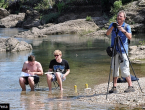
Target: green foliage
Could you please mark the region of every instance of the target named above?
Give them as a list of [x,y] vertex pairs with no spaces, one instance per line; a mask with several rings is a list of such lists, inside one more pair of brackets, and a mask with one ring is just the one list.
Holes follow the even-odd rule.
[[58,9],[58,11],[60,14],[63,10],[64,8],[65,10],[65,3],[64,2],[60,2],[57,4],[56,5]]
[[113,14],[117,14],[117,13],[122,6],[122,1],[120,0],[119,1],[115,1],[114,4],[114,8],[111,8],[111,13]]
[[0,8],[7,8],[8,7],[8,3],[5,3],[5,0],[0,0]]
[[139,41],[140,46],[141,45],[145,45],[145,41]]
[[91,21],[92,20],[91,16],[87,16],[86,19],[86,21]]
[[0,3],[4,3],[6,1],[4,0],[0,0]]
[[109,19],[109,23],[114,22],[115,22],[117,18],[117,14],[113,16],[112,16],[110,20]]
[[45,21],[45,24],[49,23],[50,21],[54,21],[55,20],[59,17],[59,13],[49,13],[51,14],[44,15],[41,17],[39,18],[43,21]]
[[34,9],[39,10],[45,10],[49,8],[49,5],[48,0],[43,0],[43,1],[37,4],[36,3]]

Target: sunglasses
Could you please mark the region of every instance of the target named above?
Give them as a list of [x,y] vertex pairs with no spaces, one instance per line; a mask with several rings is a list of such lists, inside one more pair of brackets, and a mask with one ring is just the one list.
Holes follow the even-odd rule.
[[60,55],[54,55],[54,57],[58,56]]

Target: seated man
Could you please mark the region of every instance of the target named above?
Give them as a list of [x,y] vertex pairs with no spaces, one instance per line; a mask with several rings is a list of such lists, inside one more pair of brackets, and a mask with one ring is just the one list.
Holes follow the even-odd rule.
[[60,87],[60,90],[63,90],[62,85],[62,80],[63,82],[66,78],[66,77],[70,72],[70,70],[69,65],[67,61],[61,58],[62,56],[62,52],[60,50],[56,50],[55,49],[54,54],[55,59],[51,60],[50,65],[49,63],[49,68],[48,72],[52,72],[53,70],[54,74],[47,74],[47,83],[50,91],[51,89],[52,91],[52,81],[56,81],[56,79]]
[[34,84],[39,82],[39,77],[36,75],[43,75],[43,70],[41,64],[39,62],[35,61],[35,57],[33,55],[29,55],[31,56],[28,56],[28,61],[25,61],[23,65],[22,72],[24,72],[30,75],[26,77],[24,76],[25,77],[20,77],[19,82],[22,89],[22,91],[26,91],[26,89],[25,84],[29,84],[32,92],[33,90],[34,92]]

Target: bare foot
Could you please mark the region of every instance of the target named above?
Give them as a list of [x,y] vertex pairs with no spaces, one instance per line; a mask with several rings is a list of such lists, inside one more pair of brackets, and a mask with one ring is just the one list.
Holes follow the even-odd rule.
[[63,91],[63,88],[58,89],[62,91]]

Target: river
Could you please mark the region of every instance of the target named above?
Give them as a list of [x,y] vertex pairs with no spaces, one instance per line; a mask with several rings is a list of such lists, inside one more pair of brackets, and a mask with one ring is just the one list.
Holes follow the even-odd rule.
[[[112,110],[115,108],[113,107],[97,105],[91,105],[87,103],[83,102],[77,101],[77,97],[81,95],[85,97],[85,84],[88,84],[89,88],[93,89],[95,85],[106,82],[108,81],[110,65],[110,57],[108,57],[105,51],[106,47],[110,45],[110,39],[105,39],[106,35],[103,39],[94,38],[90,37],[84,37],[76,35],[50,35],[50,36],[43,38],[26,39],[22,38],[16,38],[19,40],[23,40],[33,45],[33,51],[9,52],[0,52],[0,103],[9,103],[11,110],[17,110],[30,109],[41,110],[45,109],[52,110],[68,110],[72,109],[83,110],[93,109],[102,110]],[[71,71],[67,78],[63,83],[64,92],[61,92],[57,89],[56,90],[54,84],[52,92],[49,91],[46,80],[46,75],[40,76],[39,88],[38,86],[35,91],[31,93],[30,88],[28,85],[26,92],[21,92],[21,88],[19,85],[19,79],[21,71],[23,64],[27,59],[28,55],[33,54],[36,58],[42,65],[44,73],[48,71],[49,63],[54,58],[53,53],[55,49],[60,49],[62,52],[62,58],[67,60],[69,63]],[[0,37],[6,38],[26,30],[15,28],[10,28],[6,29],[1,27],[0,32]],[[145,77],[144,64],[132,64],[135,71],[137,77]],[[130,45],[138,45],[140,41],[145,41],[145,34],[134,34]],[[78,86],[77,87],[77,92],[74,91],[74,85]],[[131,70],[131,74],[134,75],[132,71]]]

